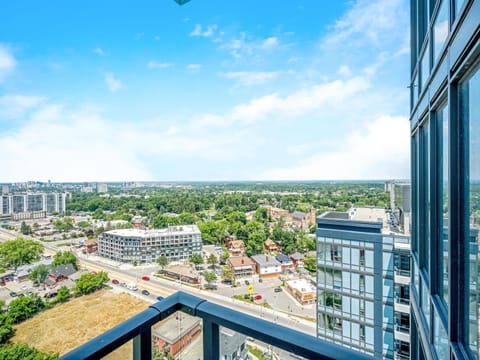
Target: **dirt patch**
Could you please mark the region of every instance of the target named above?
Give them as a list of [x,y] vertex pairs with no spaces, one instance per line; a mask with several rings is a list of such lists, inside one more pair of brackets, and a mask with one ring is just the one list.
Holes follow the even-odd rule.
[[[50,351],[57,352],[61,355],[75,348],[147,308],[149,303],[124,293],[114,293],[106,290],[102,290],[92,294],[75,299],[43,312],[35,317],[15,326],[16,334],[11,340],[14,344],[22,342],[35,347],[41,351]],[[132,346],[131,341],[104,359],[131,359],[132,353]]]

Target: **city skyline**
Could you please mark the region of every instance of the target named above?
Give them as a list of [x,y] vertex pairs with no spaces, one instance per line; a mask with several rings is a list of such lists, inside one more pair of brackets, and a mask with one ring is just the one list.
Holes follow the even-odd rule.
[[194,1],[180,7],[172,1],[159,2],[147,1],[135,9],[109,2],[102,5],[87,3],[59,6],[29,2],[5,5],[0,24],[0,158],[4,168],[0,182],[14,182],[32,180],[60,182],[100,181],[289,180],[366,180],[409,177],[409,137],[408,108],[409,28],[408,3],[404,0],[388,0],[341,2],[326,5],[313,1],[289,3],[247,1],[240,4],[216,2],[206,4]]

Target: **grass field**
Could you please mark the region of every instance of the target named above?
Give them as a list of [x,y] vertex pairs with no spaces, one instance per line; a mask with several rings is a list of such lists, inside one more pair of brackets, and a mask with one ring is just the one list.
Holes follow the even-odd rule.
[[[35,347],[41,351],[53,351],[61,355],[69,351],[147,308],[149,303],[123,293],[118,294],[105,290],[101,290],[92,294],[77,298],[41,313],[33,318],[15,326],[16,335],[10,340],[14,343],[23,342]],[[104,359],[131,359],[132,353],[132,346],[130,341]]]

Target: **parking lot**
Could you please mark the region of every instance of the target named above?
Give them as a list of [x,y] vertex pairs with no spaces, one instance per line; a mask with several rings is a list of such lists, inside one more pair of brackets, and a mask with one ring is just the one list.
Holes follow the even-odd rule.
[[[258,276],[255,276],[237,280],[237,287],[233,287],[229,285],[218,282],[218,288],[215,292],[228,297],[232,297],[235,295],[242,295],[247,294],[249,285],[252,285],[253,290],[253,294],[258,294],[262,295],[262,299],[272,306],[273,309],[286,313],[291,313],[302,316],[314,318],[316,317],[316,308],[315,304],[303,306],[298,303],[286,290],[282,285],[282,281],[278,277],[259,281]],[[275,289],[279,287],[283,288],[281,292],[276,292]]]

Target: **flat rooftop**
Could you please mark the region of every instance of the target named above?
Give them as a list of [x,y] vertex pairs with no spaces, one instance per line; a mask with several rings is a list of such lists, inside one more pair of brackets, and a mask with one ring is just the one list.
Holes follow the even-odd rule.
[[125,237],[132,237],[145,238],[162,236],[167,235],[177,235],[200,234],[200,231],[197,225],[181,225],[162,229],[153,229],[149,230],[137,229],[123,229],[106,231],[105,233]]
[[308,281],[304,279],[300,279],[296,280],[291,280],[286,282],[287,285],[292,288],[302,293],[316,292],[316,288]]

